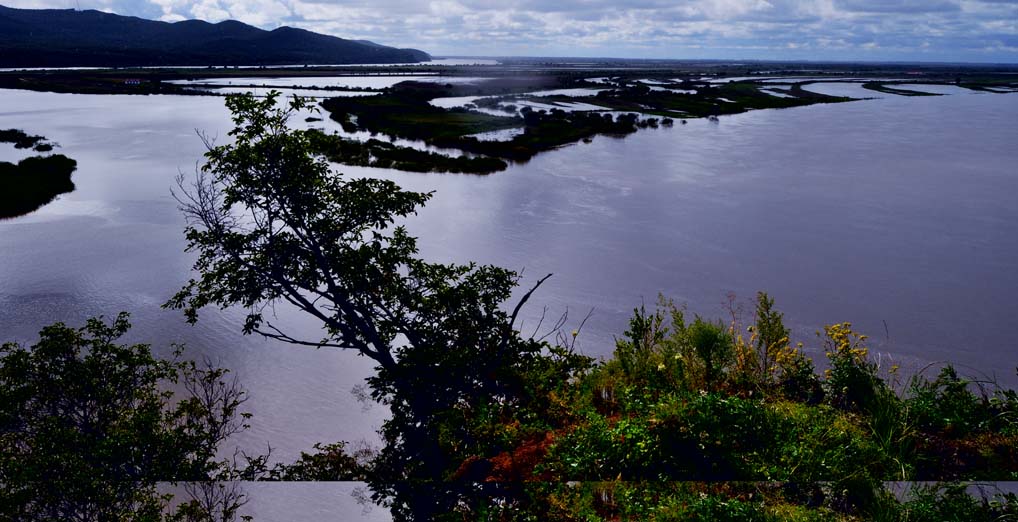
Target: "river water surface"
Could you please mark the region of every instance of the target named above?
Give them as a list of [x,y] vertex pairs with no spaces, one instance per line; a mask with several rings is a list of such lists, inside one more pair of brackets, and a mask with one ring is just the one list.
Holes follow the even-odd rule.
[[[850,321],[874,340],[873,350],[913,370],[946,359],[1015,387],[1018,361],[1012,326],[1018,292],[1018,95],[957,92],[937,97],[897,97],[838,83],[830,89],[880,97],[851,103],[755,112],[640,132],[623,139],[604,137],[539,155],[530,162],[490,176],[405,173],[339,166],[341,172],[390,178],[410,189],[436,191],[435,198],[407,226],[419,236],[423,255],[434,260],[493,263],[524,271],[524,285],[549,272],[556,275],[533,297],[524,325],[532,329],[545,306],[552,317],[569,310],[571,329],[591,308],[594,312],[579,339],[583,352],[608,356],[634,306],[653,303],[660,292],[698,313],[721,318],[728,292],[748,301],[759,289],[771,292],[796,335],[814,355],[820,352],[813,332],[828,323]],[[239,335],[241,313],[208,310],[192,328],[178,312],[159,308],[190,276],[191,255],[184,253],[183,220],[170,193],[177,172],[192,173],[204,149],[195,129],[224,138],[230,121],[219,97],[96,96],[0,91],[0,128],[21,128],[62,145],[57,151],[77,159],[76,190],[29,216],[0,222],[0,339],[31,343],[40,327],[58,320],[79,326],[88,316],[133,312],[132,341],[152,343],[159,354],[170,354],[170,342],[187,343],[189,356],[206,356],[233,370],[249,390],[253,426],[236,443],[254,451],[271,445],[275,456],[288,461],[317,441],[371,441],[386,412],[358,401],[350,391],[371,371],[370,361],[345,353],[295,347]],[[335,506],[336,489],[313,495],[279,486],[259,486],[250,508],[262,520],[309,519]],[[317,337],[317,324],[280,308],[280,323]],[[358,505],[346,501],[350,518],[360,513]]]

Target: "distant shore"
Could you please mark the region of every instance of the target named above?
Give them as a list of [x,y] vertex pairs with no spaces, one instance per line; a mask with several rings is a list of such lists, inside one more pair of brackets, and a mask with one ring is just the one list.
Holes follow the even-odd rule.
[[194,79],[367,76],[433,75],[455,77],[506,77],[539,76],[578,79],[591,76],[626,78],[708,77],[712,79],[794,77],[840,80],[846,79],[881,80],[893,77],[904,81],[974,85],[1002,85],[1018,88],[1018,66],[1010,65],[887,64],[763,62],[748,63],[724,62],[617,60],[592,60],[588,63],[573,63],[520,59],[506,59],[495,65],[437,65],[427,63],[400,65],[380,65],[204,67],[26,69],[0,70],[0,88],[51,92],[93,94],[155,94],[202,95],[207,93],[182,87],[168,82]]

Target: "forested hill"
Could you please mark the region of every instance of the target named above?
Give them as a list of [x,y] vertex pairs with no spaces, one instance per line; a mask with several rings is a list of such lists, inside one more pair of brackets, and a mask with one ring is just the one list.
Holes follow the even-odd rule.
[[226,21],[214,24],[198,20],[171,23],[117,15],[98,11],[16,9],[0,6],[0,67],[52,67],[258,65],[316,65],[362,63],[403,63],[429,61],[431,57],[423,51],[388,47],[361,40],[348,40],[289,27],[267,31],[235,21]]

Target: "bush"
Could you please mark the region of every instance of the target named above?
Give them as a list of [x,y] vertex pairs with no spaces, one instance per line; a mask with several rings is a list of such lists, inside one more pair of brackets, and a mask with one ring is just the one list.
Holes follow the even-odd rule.
[[830,361],[830,367],[826,372],[825,389],[828,402],[835,407],[848,411],[868,411],[874,404],[878,395],[886,385],[877,376],[877,365],[868,359],[868,350],[863,343],[867,337],[851,330],[851,323],[841,323],[824,327],[825,338],[824,343],[827,355]]
[[945,366],[935,380],[929,381],[919,375],[912,379],[908,392],[910,409],[919,429],[926,433],[941,434],[957,438],[964,437],[973,432],[982,432],[995,427],[1000,427],[996,413],[991,410],[989,397],[977,397],[970,389],[971,383],[967,380],[960,378],[953,367]]
[[[0,348],[0,514],[17,519],[42,520],[152,520],[159,515],[166,499],[156,494],[155,483],[167,481],[208,481],[221,469],[215,458],[219,443],[245,427],[236,412],[246,396],[235,381],[224,380],[227,371],[183,361],[155,359],[147,345],[120,345],[115,342],[129,330],[127,315],[122,314],[110,324],[92,318],[83,329],[75,329],[59,323],[42,329],[39,341],[29,349],[10,342]],[[167,388],[179,383],[190,393],[178,398]]]

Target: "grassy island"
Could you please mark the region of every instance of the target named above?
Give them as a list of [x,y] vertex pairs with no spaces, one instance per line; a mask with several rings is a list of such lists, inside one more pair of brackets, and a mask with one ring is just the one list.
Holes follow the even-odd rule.
[[53,145],[47,142],[44,137],[38,136],[30,135],[19,129],[8,129],[4,130],[0,130],[0,143],[12,143],[16,149],[27,149],[31,148],[37,152],[48,152],[53,149]]
[[[647,76],[647,71],[631,71],[592,80],[580,74],[555,74],[497,78],[465,83],[401,82],[376,96],[326,99],[322,105],[347,132],[364,131],[423,141],[431,145],[509,161],[526,161],[541,152],[581,141],[587,142],[597,134],[623,136],[646,127],[671,126],[675,119],[709,118],[763,109],[777,109],[853,101],[858,99],[821,94],[803,88],[817,81],[850,81],[852,76],[832,75],[829,80],[792,75],[772,81],[738,78],[725,82],[723,77],[713,79],[675,72]],[[951,79],[937,75],[920,83],[962,86],[969,89],[1006,92],[1014,87],[1008,78],[987,76],[962,83],[961,76]],[[903,96],[933,96],[937,94],[894,87],[920,81],[875,81],[861,82],[866,89]],[[508,129],[519,131],[508,140],[479,139],[475,134]],[[449,109],[432,103],[437,99],[472,97],[461,105]],[[411,169],[395,166],[403,170],[428,171],[420,164]]]
[[661,90],[653,90],[648,86],[640,83],[626,84],[619,88],[600,92],[593,103],[606,105],[616,110],[630,110],[667,116],[679,114],[688,117],[706,117],[741,113],[753,110],[796,107],[821,103],[832,103],[850,101],[853,99],[798,91],[791,93],[792,97],[784,98],[774,96],[760,90],[760,84],[746,82],[734,82],[725,84],[690,84],[695,93],[674,91],[669,89]]
[[877,92],[902,96],[909,96],[913,97],[920,96],[941,96],[941,94],[899,88],[895,87],[908,84],[889,84],[881,82],[867,82],[862,85],[863,88]]
[[[816,82],[860,82],[866,89],[900,96],[937,96],[933,93],[907,90],[909,84],[953,85],[972,90],[997,93],[1018,92],[1013,66],[975,66],[884,64],[878,66],[853,64],[697,63],[666,61],[652,62],[607,61],[594,70],[563,62],[542,63],[509,60],[502,64],[479,66],[435,66],[426,64],[395,66],[264,67],[243,69],[234,67],[82,70],[24,70],[0,71],[0,88],[91,94],[164,94],[197,96],[220,95],[220,86],[198,80],[230,79],[237,80],[229,88],[276,88],[258,79],[307,78],[307,82],[294,81],[279,90],[315,91],[325,98],[333,91],[372,91],[377,95],[325,99],[323,106],[346,132],[364,131],[413,140],[466,153],[455,158],[376,143],[342,143],[343,150],[354,154],[340,163],[393,168],[406,171],[491,173],[505,169],[511,161],[525,161],[544,151],[579,142],[588,142],[598,134],[622,136],[646,127],[667,127],[675,120],[718,117],[763,109],[777,109],[854,100],[810,91],[803,87]],[[450,81],[406,81],[387,88],[315,85],[315,78],[378,75],[394,77],[426,75]],[[431,103],[440,98],[464,98],[449,108]],[[509,139],[475,135],[510,130]],[[180,80],[198,81],[187,86]]]
[[[16,164],[8,162],[0,162],[0,219],[15,217],[29,213],[52,201],[60,194],[73,191],[75,187],[71,180],[71,176],[77,165],[74,160],[62,155],[27,157]],[[30,134],[18,129],[0,130],[0,143],[12,143],[16,149],[29,149],[43,153],[52,151],[55,145],[47,141],[45,137]]]
[[313,149],[333,162],[348,165],[394,169],[413,172],[432,172],[455,173],[487,174],[507,169],[507,163],[499,159],[486,157],[452,156],[397,145],[372,138],[364,142],[312,130],[309,134]]
[[76,161],[63,155],[27,157],[16,164],[8,162],[0,162],[0,219],[21,216],[34,211],[55,199],[58,195],[73,191],[75,187],[70,177],[77,165]]
[[384,94],[377,96],[330,98],[321,104],[330,114],[332,119],[353,129],[365,130],[403,138],[425,140],[455,138],[467,135],[518,127],[523,123],[519,117],[489,115],[464,108],[447,109],[430,105],[430,101],[436,98],[459,95],[460,88],[420,82],[404,82],[394,87]]
[[[784,108],[814,104],[851,101],[847,98],[827,96],[798,89],[786,98],[770,95],[752,83],[734,83],[721,85],[687,82],[674,84],[675,89],[654,90],[639,81],[618,81],[594,96],[561,94],[540,97],[528,94],[537,89],[590,87],[573,78],[536,77],[491,80],[466,84],[403,82],[377,96],[327,99],[322,105],[346,131],[366,130],[396,137],[422,140],[429,144],[512,161],[525,161],[543,151],[589,139],[597,134],[624,135],[636,132],[639,127],[671,126],[675,117],[688,118],[711,117],[768,108]],[[481,96],[471,106],[451,108],[439,107],[431,103],[435,98]],[[472,135],[505,129],[519,129],[520,133],[508,140],[482,140]],[[478,111],[477,107],[506,112],[504,116]],[[532,109],[527,103],[550,105],[550,109]],[[586,104],[579,110],[575,109],[577,103]]]
[[458,148],[470,152],[518,161],[526,161],[538,153],[590,138],[598,134],[622,136],[636,132],[638,127],[651,125],[658,126],[657,119],[650,120],[645,124],[634,114],[615,115],[595,112],[568,112],[560,109],[544,110],[533,110],[525,106],[521,112],[524,124],[522,133],[506,141],[486,141],[468,136],[453,138],[438,138],[431,141],[437,146]]

